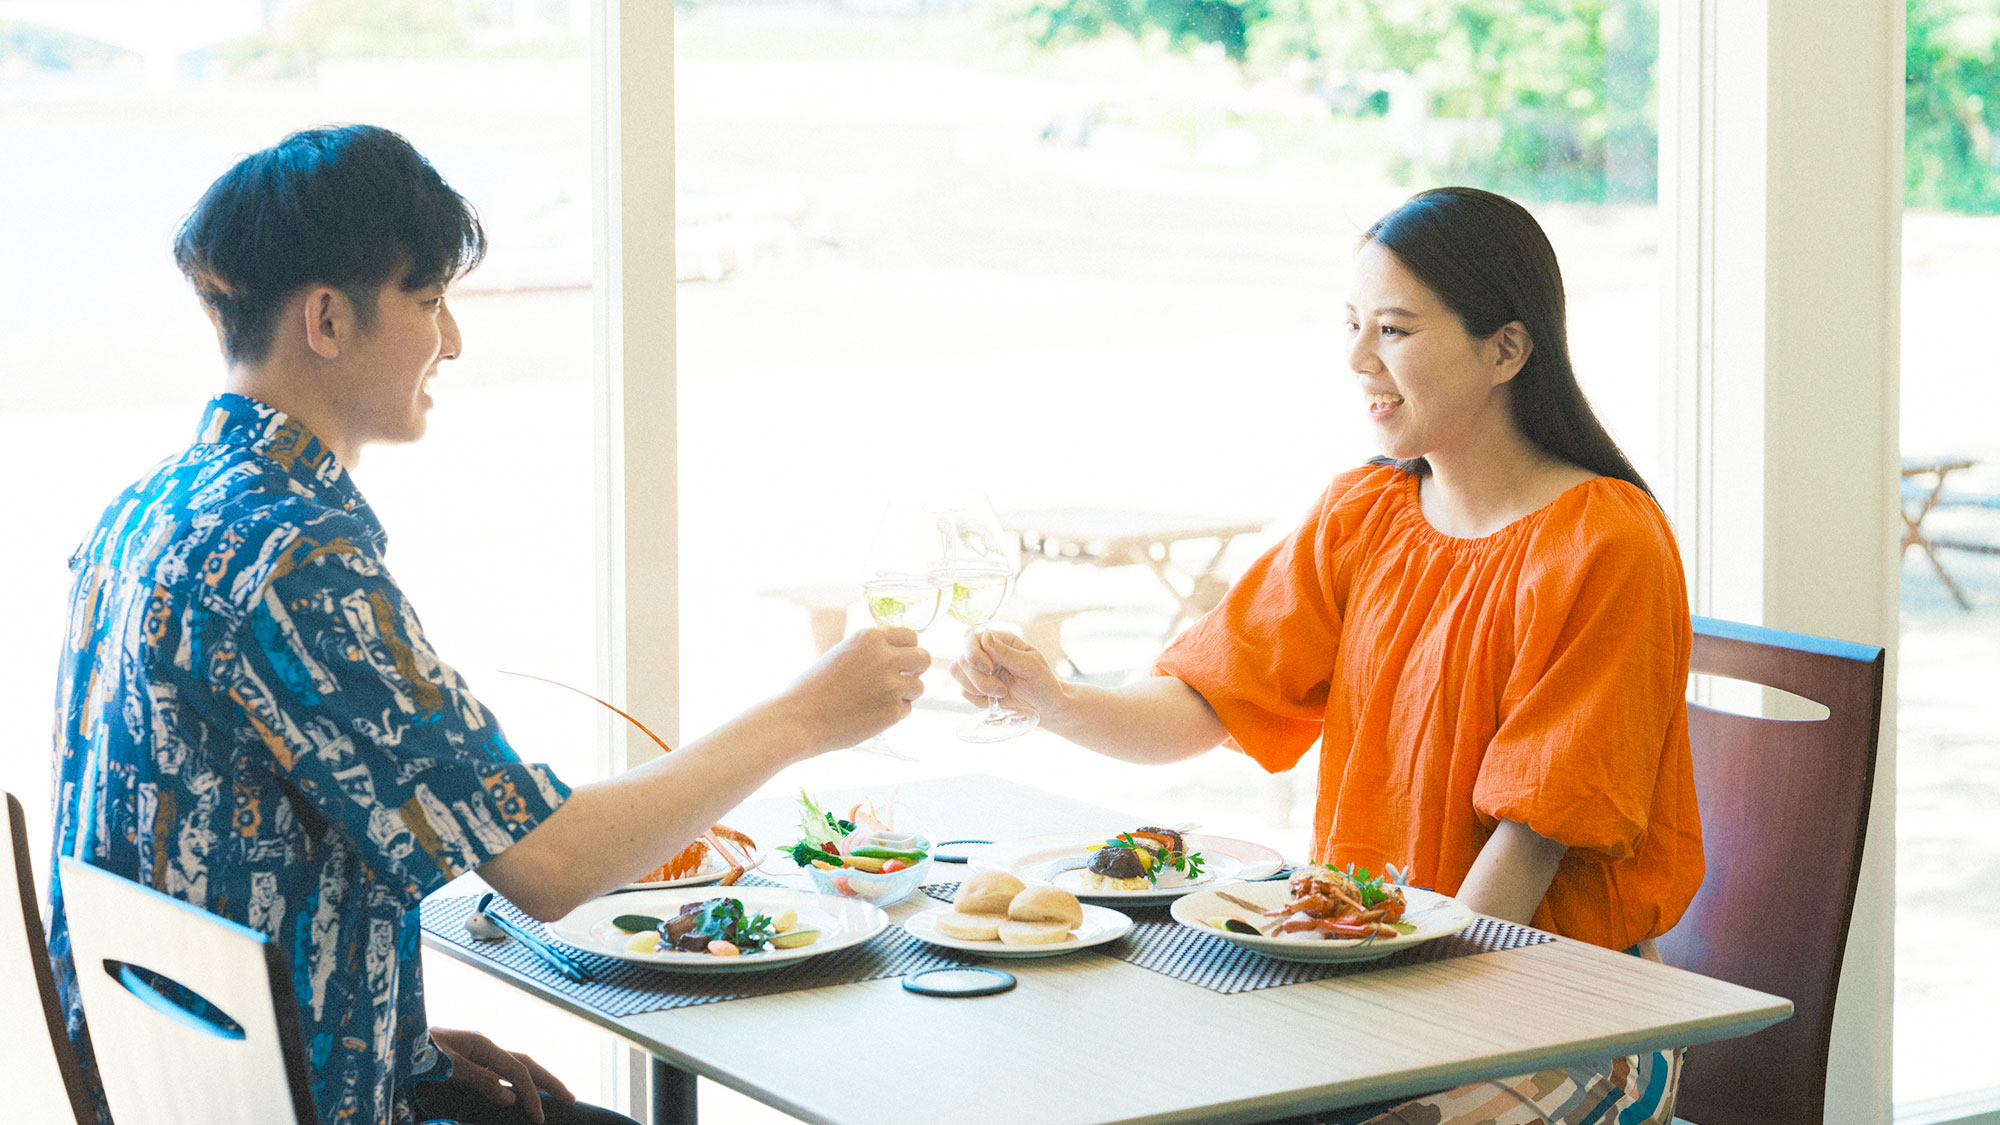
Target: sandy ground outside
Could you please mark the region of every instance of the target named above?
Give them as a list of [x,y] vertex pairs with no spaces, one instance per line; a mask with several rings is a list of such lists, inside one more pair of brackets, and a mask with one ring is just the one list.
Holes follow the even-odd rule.
[[[1403,194],[1391,185],[1277,165],[1246,170],[1226,144],[1212,160],[1110,130],[1096,149],[1041,144],[1036,130],[1068,105],[1059,89],[977,77],[917,113],[906,93],[936,68],[894,67],[869,86],[826,66],[795,70],[684,67],[682,144],[690,191],[760,200],[725,281],[683,283],[673,332],[662,309],[660,346],[679,346],[684,728],[700,731],[774,689],[813,656],[802,611],[767,590],[859,575],[868,563],[864,530],[880,497],[951,477],[979,480],[1004,507],[1068,503],[1256,515],[1272,525],[1231,555],[1232,570],[1296,519],[1331,474],[1369,452],[1337,347],[1345,249],[1357,227]],[[587,683],[592,676],[590,319],[588,277],[588,157],[575,78],[488,82],[508,114],[416,113],[352,72],[336,89],[185,90],[144,96],[0,87],[0,166],[30,172],[0,178],[0,472],[8,481],[0,659],[0,783],[46,809],[46,734],[69,551],[114,490],[183,440],[217,375],[211,336],[163,253],[174,219],[231,157],[312,119],[383,119],[410,134],[483,207],[498,248],[455,301],[469,348],[438,382],[431,437],[413,448],[373,450],[356,474],[393,535],[391,560],[444,653],[505,718],[515,742],[575,778],[594,771],[595,714],[572,699],[498,673],[508,667]],[[1898,931],[1897,1090],[1909,1099],[1980,1085],[2000,1047],[1992,1021],[2000,984],[1983,952],[2000,946],[2000,843],[1986,826],[1999,799],[2000,557],[1945,556],[1975,606],[1962,611],[1915,555],[1905,561],[1900,667],[1898,894]],[[922,757],[916,764],[840,752],[788,772],[765,790],[772,795],[976,771],[1033,781],[1059,775],[1103,803],[1304,854],[1311,784],[1267,775],[1228,753],[1151,771],[1110,764],[1040,732],[1002,747],[971,749],[950,734],[965,712],[936,675],[930,700],[892,736]],[[2000,222],[1912,215],[1907,228],[1904,443],[1910,451],[1960,450],[2000,467],[2000,380],[1973,332],[2000,248]],[[1645,470],[1654,466],[1655,235],[1649,210],[1544,210],[1570,273],[1576,350],[1599,407]],[[1157,648],[1166,604],[1146,574],[1037,566],[1020,595],[1109,606],[1074,619],[1064,639],[1085,671],[1108,681],[1144,668]],[[592,1092],[600,1039],[575,1021],[481,986],[453,963],[430,958],[437,1021],[496,1028]],[[703,1086],[711,1121],[783,1119],[718,1087]],[[1937,524],[2000,543],[2000,513],[1944,513]],[[829,120],[802,132],[776,109],[816,104]],[[926,634],[934,653],[957,648],[954,626]]]

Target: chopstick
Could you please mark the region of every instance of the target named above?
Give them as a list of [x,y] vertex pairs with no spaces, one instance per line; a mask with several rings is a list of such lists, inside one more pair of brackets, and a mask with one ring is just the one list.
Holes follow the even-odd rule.
[[488,909],[495,893],[487,892],[474,909],[484,915],[500,929],[527,947],[529,951],[571,981],[581,983],[593,979],[591,973],[578,961],[557,949],[500,914]]

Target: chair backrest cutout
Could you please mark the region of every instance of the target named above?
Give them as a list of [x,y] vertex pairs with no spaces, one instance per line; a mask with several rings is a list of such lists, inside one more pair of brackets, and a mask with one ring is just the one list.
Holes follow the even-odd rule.
[[117,1125],[162,1125],[191,1120],[227,1125],[315,1121],[294,993],[279,949],[266,935],[94,866],[64,856],[59,862],[61,886],[96,1065]]

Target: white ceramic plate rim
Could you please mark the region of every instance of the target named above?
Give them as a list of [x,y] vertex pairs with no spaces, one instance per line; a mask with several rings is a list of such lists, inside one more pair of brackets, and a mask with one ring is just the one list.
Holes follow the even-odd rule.
[[945,905],[925,910],[906,918],[902,924],[910,935],[928,943],[955,950],[999,957],[1034,957],[1056,955],[1107,943],[1128,933],[1132,927],[1131,917],[1110,908],[1083,903],[1083,924],[1065,941],[1038,946],[1011,945],[998,941],[965,940],[946,935],[939,928],[939,916],[953,912],[954,907]]
[[[1207,924],[1206,918],[1226,914],[1244,915],[1245,910],[1218,898],[1212,889],[1174,901],[1170,914],[1181,924],[1281,960],[1309,962],[1374,959],[1465,929],[1476,917],[1473,911],[1447,896],[1419,888],[1405,887],[1406,917],[1417,927],[1413,933],[1366,942],[1360,939],[1315,939],[1268,937],[1223,931]],[[1230,893],[1272,909],[1283,903],[1289,895],[1288,882],[1230,887]]]
[[[691,887],[617,893],[594,899],[545,927],[552,938],[582,951],[661,968],[696,971],[752,971],[786,964],[847,948],[872,938],[888,925],[888,917],[881,909],[863,901],[786,888],[732,886],[721,890]],[[811,945],[790,949],[777,949],[735,957],[718,957],[705,953],[635,953],[596,935],[596,927],[619,915],[636,913],[668,918],[683,905],[715,897],[732,897],[741,900],[749,912],[771,914],[788,907],[797,911],[802,925],[822,929],[822,937]]]
[[1154,887],[1141,890],[1112,890],[1090,889],[1042,876],[1041,870],[1057,860],[1084,858],[1088,848],[1129,830],[1129,826],[1098,832],[1068,832],[1000,842],[971,857],[970,868],[1007,870],[1027,882],[1059,885],[1087,901],[1135,904],[1164,903],[1212,886],[1264,878],[1283,867],[1283,855],[1261,844],[1192,832],[1184,837],[1190,848],[1204,856],[1203,876],[1196,882],[1174,887]]
[[[624,890],[647,890],[709,885],[719,882],[728,871],[728,865],[717,856],[711,847],[702,867],[692,874],[671,880],[634,882],[626,885]],[[750,852],[751,862],[743,869],[746,874],[760,867],[767,853],[761,848],[753,847]]]

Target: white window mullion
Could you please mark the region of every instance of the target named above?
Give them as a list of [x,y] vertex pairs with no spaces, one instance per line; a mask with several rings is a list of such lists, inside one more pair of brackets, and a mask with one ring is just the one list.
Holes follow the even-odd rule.
[[[1891,901],[1893,886],[1898,341],[1903,77],[1903,6],[1886,0],[1666,0],[1662,10],[1662,189],[1668,284],[1662,433],[1674,458],[1672,511],[1686,552],[1697,612],[1875,644],[1891,649],[1891,671],[1859,901]],[[1838,1003],[1829,1082],[1828,1121],[1877,1122],[1890,1117],[1893,933],[1890,912],[1861,910],[1849,937]]]
[[[673,745],[679,742],[677,447],[673,163],[673,5],[650,0],[591,0],[594,312],[597,435],[598,683]],[[643,1120],[650,1060],[643,1051],[606,1047],[605,1072],[615,1101]],[[623,770],[659,753],[643,734],[607,716],[600,736],[605,771]]]

